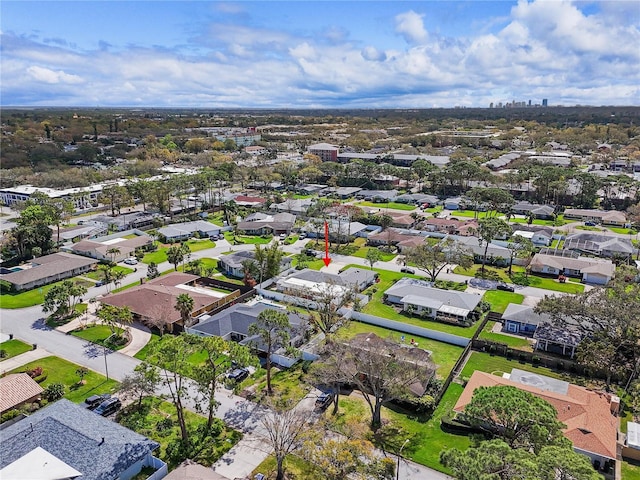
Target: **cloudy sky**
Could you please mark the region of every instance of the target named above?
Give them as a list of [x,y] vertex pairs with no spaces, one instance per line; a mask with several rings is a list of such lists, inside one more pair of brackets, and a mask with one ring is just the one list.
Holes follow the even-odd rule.
[[359,107],[420,108],[461,106],[487,107],[490,102],[529,101],[535,104],[548,97],[550,105],[640,105],[640,1],[620,0],[599,2],[551,0],[493,1],[304,1],[287,2],[143,1],[1,1],[0,6],[1,52],[1,105],[82,106],[249,107]]

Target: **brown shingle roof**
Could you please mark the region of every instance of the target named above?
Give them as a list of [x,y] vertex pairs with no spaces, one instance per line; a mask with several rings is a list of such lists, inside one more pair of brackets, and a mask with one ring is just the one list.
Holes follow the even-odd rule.
[[37,383],[26,373],[13,374],[0,378],[0,412],[4,412],[17,406],[39,395],[43,392],[43,388]]
[[15,285],[22,285],[39,280],[73,271],[75,269],[92,265],[97,263],[96,259],[91,259],[73,254],[62,252],[56,253],[37,258],[32,261],[33,266],[19,271],[4,275],[0,278]]
[[494,375],[479,371],[475,371],[454,407],[454,411],[462,412],[471,399],[476,388],[482,386],[486,387],[497,386],[513,386],[533,394],[550,403],[557,410],[557,419],[567,426],[562,430],[566,437],[573,442],[574,448],[584,451],[594,453],[610,459],[616,459],[616,444],[619,419],[611,413],[610,401],[604,393],[592,391],[570,383],[566,394],[543,390],[533,386],[519,383]]

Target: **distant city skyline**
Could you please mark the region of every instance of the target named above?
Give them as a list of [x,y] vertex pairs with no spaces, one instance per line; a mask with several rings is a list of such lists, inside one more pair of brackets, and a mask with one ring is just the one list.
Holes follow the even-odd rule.
[[1,51],[0,103],[5,106],[176,107],[224,108],[382,108],[487,107],[514,102],[534,106],[546,99],[551,105],[640,105],[640,2],[633,0],[574,2],[562,0],[506,1],[380,1],[213,2],[207,1],[4,1],[0,5]]

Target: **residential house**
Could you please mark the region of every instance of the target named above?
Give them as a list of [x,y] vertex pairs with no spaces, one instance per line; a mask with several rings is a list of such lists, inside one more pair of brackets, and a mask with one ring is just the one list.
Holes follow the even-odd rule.
[[[239,251],[228,255],[221,255],[218,259],[218,268],[224,272],[228,276],[239,278],[244,278],[244,271],[243,262],[248,261],[255,261],[255,251]],[[283,256],[280,263],[281,265],[281,271],[290,268],[292,263],[291,257]]]
[[432,232],[447,233],[445,234],[468,236],[472,235],[474,230],[478,228],[478,223],[476,219],[462,220],[450,217],[448,218],[430,218],[426,219],[421,222],[425,229]]
[[160,447],[158,443],[143,436],[66,399],[62,399],[37,411],[26,418],[10,425],[2,430],[2,441],[0,445],[0,477],[4,479],[67,479],[79,477],[85,480],[103,480],[107,479],[130,480],[147,466],[157,469],[157,479],[167,474],[167,465],[153,456],[153,452]]
[[450,197],[445,199],[443,203],[444,205],[444,209],[453,211],[456,210],[464,210],[466,207],[465,203],[462,198],[458,196],[459,197]]
[[169,241],[178,241],[187,240],[195,236],[199,236],[201,238],[207,238],[213,235],[219,235],[221,232],[221,227],[207,221],[201,220],[171,224],[158,229],[157,232]]
[[356,198],[376,203],[381,203],[394,202],[398,195],[398,191],[394,189],[395,190],[362,190],[356,193]]
[[330,187],[325,189],[324,189],[322,193],[326,193],[329,196],[345,200],[354,196],[363,189],[359,187]]
[[634,247],[630,239],[624,238],[617,236],[612,236],[591,232],[581,232],[568,235],[565,240],[563,246],[564,250],[570,250],[585,254],[594,255],[601,257],[606,257],[629,258],[633,255]]
[[229,293],[222,292],[219,287],[215,289],[207,288],[212,280],[203,278],[196,275],[178,272],[169,273],[118,293],[113,293],[103,297],[99,298],[99,303],[119,307],[128,307],[136,318],[144,323],[151,319],[162,319],[170,332],[174,330],[174,326],[184,327],[180,312],[175,308],[177,297],[181,294],[187,294],[193,299],[194,304],[190,319],[201,314],[230,303],[242,293],[252,290],[248,287],[228,284],[224,287],[229,289]]
[[640,423],[633,422],[629,421],[627,424],[627,432],[624,446],[622,450],[622,457],[629,458],[640,462]]
[[246,217],[244,221],[238,222],[237,229],[251,235],[278,235],[283,233],[287,235],[290,234],[296,220],[296,216],[290,213],[283,212],[271,215],[258,212]]
[[286,199],[284,202],[271,205],[271,209],[275,210],[279,212],[287,212],[291,214],[300,215],[306,214],[307,210],[314,205],[316,200],[312,198],[302,199],[292,199]]
[[[345,218],[332,218],[327,220],[330,241],[334,242],[339,240],[343,243],[352,240],[356,237],[361,237],[366,238],[369,234],[370,226],[364,224],[359,222],[349,221]],[[318,219],[311,219],[301,230],[306,232],[309,238],[324,238],[324,220]],[[318,228],[319,225],[323,228]]]
[[198,318],[198,323],[186,331],[203,336],[217,336],[229,341],[234,341],[244,345],[252,345],[262,352],[266,352],[266,345],[263,345],[258,335],[253,335],[249,333],[250,326],[256,322],[260,313],[266,310],[276,310],[286,314],[291,326],[288,330],[290,339],[287,345],[279,345],[279,347],[300,347],[308,337],[309,329],[308,322],[304,317],[292,312],[287,312],[286,308],[279,308],[262,303],[256,303],[252,305],[246,304],[236,304],[214,315],[203,315]]
[[539,323],[533,335],[534,340],[536,341],[535,348],[537,350],[573,357],[577,348],[584,336],[575,326],[569,325],[565,325],[561,327],[550,322],[547,321]]
[[392,245],[405,248],[423,244],[426,237],[419,235],[414,235],[408,234],[404,231],[392,228],[389,228],[384,231],[367,236],[367,243],[372,246]]
[[330,273],[307,269],[295,272],[283,278],[279,279],[276,283],[277,290],[283,293],[303,298],[313,299],[315,295],[329,291],[333,291],[336,297],[343,295],[350,289],[354,289],[359,293],[374,283],[377,277],[377,272],[368,269],[351,267],[337,274]]
[[531,216],[536,219],[541,219],[550,220],[555,217],[555,207],[551,205],[532,204],[532,203],[526,201],[518,202],[511,207],[513,213],[527,216]]
[[239,206],[254,207],[260,207],[266,203],[266,199],[261,197],[248,196],[244,195],[239,195],[234,197],[232,201]]
[[604,211],[606,210],[584,209],[566,209],[563,214],[565,220],[593,221],[606,225],[617,227],[622,227],[629,222],[624,212],[614,210]]
[[[481,263],[486,250],[487,258],[486,263],[490,265],[507,266],[512,252],[507,248],[495,242],[490,242],[488,246],[485,244],[480,242],[478,238],[473,236],[449,236],[454,240],[463,245],[470,255],[473,255],[476,263]],[[514,264],[518,263],[518,259],[514,259]]]
[[394,200],[398,203],[403,203],[419,205],[426,205],[430,207],[439,204],[440,200],[436,196],[427,194],[417,193],[408,193],[406,194],[400,195]]
[[552,242],[552,234],[545,230],[530,231],[526,230],[517,230],[513,232],[513,237],[520,236],[531,241],[534,246],[549,246]]
[[8,411],[19,407],[27,403],[32,403],[38,401],[44,389],[26,373],[19,373],[17,374],[11,374],[0,378],[0,415]]
[[327,188],[328,186],[324,184],[303,184],[297,186],[297,190],[300,194],[307,195],[319,194]]
[[205,467],[191,460],[185,460],[167,475],[163,480],[232,480],[220,474],[213,470],[212,467]]
[[94,238],[90,240],[82,240],[65,249],[77,254],[93,258],[102,261],[110,261],[119,262],[128,257],[133,256],[138,249],[145,249],[149,247],[153,241],[151,237],[145,233],[136,229],[118,232],[110,235]]
[[411,278],[402,278],[384,292],[383,301],[401,306],[403,311],[413,314],[442,321],[468,325],[475,319],[472,313],[482,299],[481,295],[444,289],[434,288],[430,282]]
[[614,277],[615,271],[615,266],[610,260],[591,258],[573,255],[569,252],[560,251],[560,255],[555,255],[547,253],[537,253],[532,259],[529,267],[532,272],[553,275],[563,275],[571,277],[579,277],[583,282],[601,285],[605,285]]
[[410,167],[417,159],[423,159],[440,168],[444,167],[449,161],[449,156],[418,155],[402,154],[388,154],[384,155],[373,153],[342,152],[338,154],[338,161],[342,163],[348,163],[356,159],[372,162],[381,163],[383,162],[399,166]]
[[563,435],[570,440],[576,452],[585,455],[602,467],[613,464],[617,457],[617,435],[619,423],[618,413],[619,399],[612,394],[596,391],[538,374],[513,369],[510,375],[503,377],[479,371],[475,371],[471,376],[463,392],[453,408],[454,412],[463,413],[465,408],[471,401],[475,390],[480,387],[511,386],[528,392],[550,403],[557,411],[557,420],[564,424]]
[[539,324],[543,322],[550,322],[551,320],[548,314],[539,314],[534,311],[534,307],[524,305],[509,303],[502,316],[503,327],[503,331],[510,333],[531,336],[534,334]]
[[9,269],[4,268],[0,270],[0,280],[9,283],[15,291],[19,291],[30,290],[44,285],[89,272],[98,264],[97,260],[84,257],[64,252],[56,253],[35,258],[28,263]]

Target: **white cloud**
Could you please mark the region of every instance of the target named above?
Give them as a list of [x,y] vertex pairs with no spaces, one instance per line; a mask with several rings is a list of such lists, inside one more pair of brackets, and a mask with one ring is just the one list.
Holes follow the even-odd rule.
[[55,71],[50,69],[38,66],[32,66],[27,69],[27,73],[34,79],[39,82],[42,82],[50,84],[73,84],[82,83],[82,78],[76,75],[66,73],[62,70]]
[[428,34],[424,26],[423,19],[424,15],[419,14],[411,10],[407,12],[399,14],[395,17],[396,27],[396,32],[402,35],[409,44],[420,44],[426,42]]
[[363,58],[367,60],[374,61],[382,61],[386,59],[386,55],[385,52],[377,50],[374,46],[367,46],[362,49],[361,53]]

